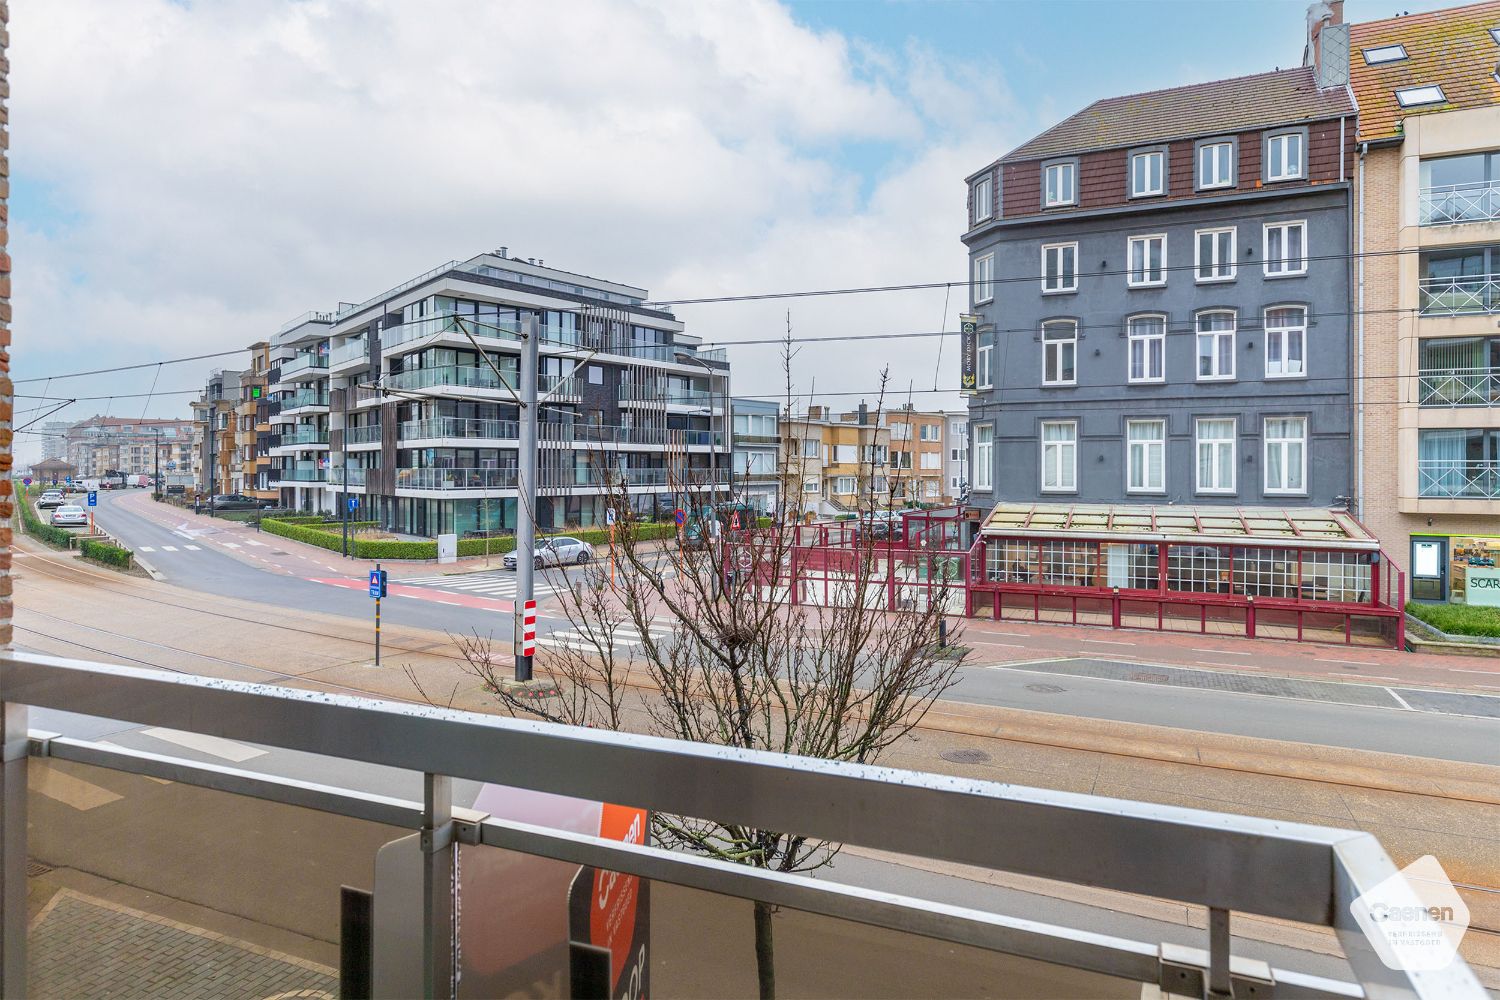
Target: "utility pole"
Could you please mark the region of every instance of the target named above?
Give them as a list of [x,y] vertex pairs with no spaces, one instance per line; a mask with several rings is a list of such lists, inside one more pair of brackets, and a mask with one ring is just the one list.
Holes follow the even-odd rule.
[[521,332],[521,353],[519,371],[520,413],[517,496],[518,504],[516,528],[517,586],[514,614],[515,681],[523,682],[532,680],[533,657],[531,641],[526,638],[528,611],[534,607],[535,518],[537,511],[538,390],[539,334],[535,315],[523,317]]
[[161,440],[161,427],[157,426],[155,430],[156,442],[156,446],[154,450],[155,460],[153,486],[154,496],[159,501],[162,495],[161,490],[160,460]]
[[347,558],[349,554],[349,495],[348,491],[349,425],[349,398],[353,390],[353,378],[345,378],[346,383],[342,395],[343,427],[341,437],[342,488],[340,498],[342,530],[342,556]]

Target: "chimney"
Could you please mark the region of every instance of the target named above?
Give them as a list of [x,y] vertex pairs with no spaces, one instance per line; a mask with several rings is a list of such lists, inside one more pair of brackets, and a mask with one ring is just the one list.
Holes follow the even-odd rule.
[[1349,28],[1343,21],[1343,0],[1319,0],[1310,5],[1307,12],[1307,40],[1304,51],[1304,65],[1313,67],[1317,86],[1321,89],[1344,86],[1349,82],[1349,61],[1350,51]]
[[508,257],[508,247],[504,246],[501,246],[498,251],[498,256],[503,259]]
[[865,401],[861,400],[858,407],[858,424],[862,426],[869,424],[869,413],[867,405]]
[[809,420],[821,420],[823,417],[823,407],[820,405],[815,406],[811,405],[807,408],[807,416]]

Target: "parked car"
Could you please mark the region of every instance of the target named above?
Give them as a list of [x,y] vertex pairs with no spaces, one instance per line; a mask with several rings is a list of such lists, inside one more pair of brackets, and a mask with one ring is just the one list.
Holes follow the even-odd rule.
[[[590,544],[574,538],[563,536],[538,539],[534,563],[537,569],[549,565],[584,564],[593,559],[594,551]],[[504,556],[504,564],[507,569],[515,569],[517,565],[517,556],[514,551]]]
[[212,497],[212,507],[216,510],[244,510],[267,509],[275,506],[274,502],[261,500],[247,495],[235,493],[216,495]]
[[82,506],[66,504],[55,508],[50,519],[53,526],[63,527],[88,526],[88,516],[86,511]]
[[66,502],[62,490],[50,489],[44,492],[37,502],[38,508],[56,508],[61,506]]

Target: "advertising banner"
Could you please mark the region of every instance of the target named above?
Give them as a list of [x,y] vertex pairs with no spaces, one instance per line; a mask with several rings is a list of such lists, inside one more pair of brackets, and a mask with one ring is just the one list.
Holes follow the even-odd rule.
[[1466,600],[1469,605],[1500,607],[1500,568],[1484,567],[1469,565],[1466,569]]
[[960,393],[964,395],[973,395],[977,389],[977,328],[981,318],[977,315],[969,314],[960,314],[961,347],[961,366]]

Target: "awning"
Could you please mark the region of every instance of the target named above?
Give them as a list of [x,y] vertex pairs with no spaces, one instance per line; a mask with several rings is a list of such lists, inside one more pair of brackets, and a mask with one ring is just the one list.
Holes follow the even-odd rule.
[[1310,508],[1245,507],[1123,504],[1001,504],[994,508],[980,527],[982,535],[1060,540],[1081,539],[1126,542],[1169,542],[1212,545],[1274,544],[1337,549],[1378,551],[1380,542],[1346,511]]

